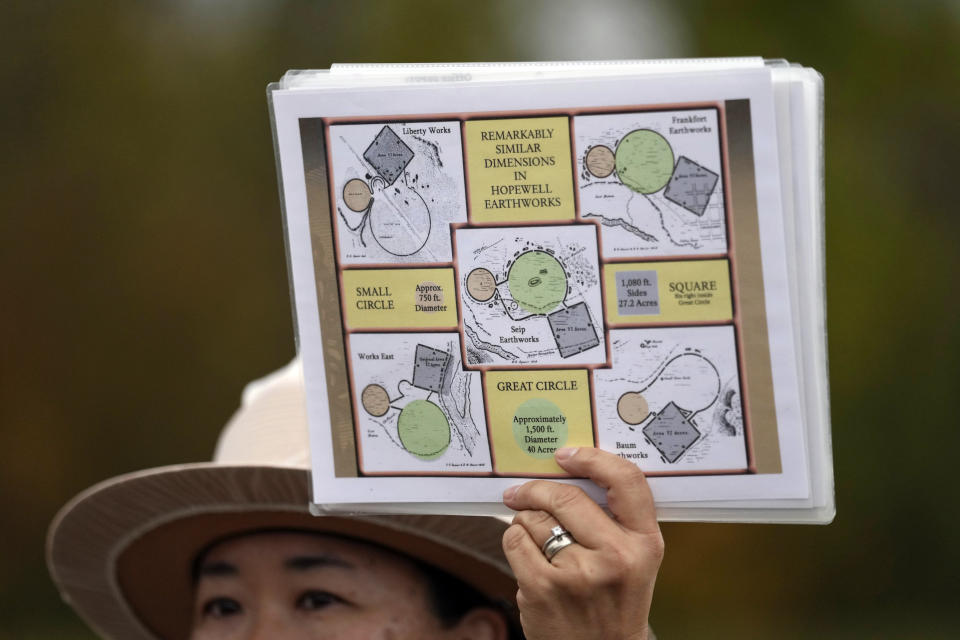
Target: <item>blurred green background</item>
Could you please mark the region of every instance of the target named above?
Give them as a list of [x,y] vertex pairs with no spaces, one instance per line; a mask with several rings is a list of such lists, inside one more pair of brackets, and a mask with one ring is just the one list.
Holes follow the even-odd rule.
[[0,638],[91,638],[71,610],[60,602],[42,562],[45,530],[56,509],[80,490],[106,477],[145,467],[209,458],[218,430],[238,404],[241,385],[286,363],[294,350],[274,161],[264,88],[289,68],[322,68],[339,61],[458,61],[759,55],[799,61],[824,73],[826,83],[828,315],[838,518],[828,527],[666,524],[667,551],[651,619],[662,638],[956,638],[960,522],[956,505],[958,433],[956,386],[960,382],[958,154],[960,139],[960,3],[955,1],[873,2],[650,1],[328,2],[245,0],[89,2],[8,1],[0,6],[0,167],[0,336],[0,512],[5,532],[0,564]]

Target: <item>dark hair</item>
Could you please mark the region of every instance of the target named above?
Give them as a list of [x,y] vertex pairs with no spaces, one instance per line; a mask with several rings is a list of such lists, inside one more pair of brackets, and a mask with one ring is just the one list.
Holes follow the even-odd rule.
[[488,608],[500,612],[507,624],[510,640],[523,640],[522,631],[509,613],[510,604],[494,601],[468,584],[444,571],[415,559],[411,559],[417,566],[427,582],[431,606],[436,616],[445,628],[453,627],[470,611],[477,608]]

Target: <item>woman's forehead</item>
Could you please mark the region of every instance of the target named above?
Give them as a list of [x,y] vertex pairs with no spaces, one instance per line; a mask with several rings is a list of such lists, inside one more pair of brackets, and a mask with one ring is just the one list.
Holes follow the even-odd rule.
[[294,569],[333,567],[348,569],[365,570],[379,567],[416,573],[415,565],[408,559],[377,546],[362,541],[321,533],[293,531],[258,531],[235,536],[215,544],[205,551],[199,561],[201,573],[204,565],[214,562],[220,563],[225,562],[240,564],[274,564]]
[[429,582],[420,567],[409,559],[372,544],[336,536],[306,532],[258,532],[233,537],[211,547],[200,559],[196,567],[195,597],[201,597],[210,590],[229,584],[257,589],[266,588],[282,590],[284,586],[300,588],[306,584],[332,586],[341,590],[337,594],[354,602],[380,608],[403,594],[407,605],[428,609]]

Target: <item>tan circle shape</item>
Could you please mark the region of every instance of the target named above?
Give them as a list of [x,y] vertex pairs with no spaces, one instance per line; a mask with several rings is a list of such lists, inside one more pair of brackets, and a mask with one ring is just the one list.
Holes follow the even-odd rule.
[[390,401],[387,392],[382,386],[375,384],[370,384],[363,389],[361,395],[361,403],[366,411],[377,418],[387,413],[390,405]]
[[496,291],[496,282],[492,273],[488,270],[484,268],[476,268],[469,273],[466,282],[467,291],[474,299],[481,302],[485,302],[491,299],[494,295]]
[[614,171],[615,165],[615,155],[611,149],[603,145],[599,145],[591,148],[586,155],[585,162],[587,170],[593,175],[598,178],[606,178]]
[[366,210],[369,205],[372,195],[370,188],[363,179],[355,178],[348,181],[343,188],[343,200],[347,207],[356,212],[360,212]]
[[633,425],[641,423],[649,414],[649,408],[646,400],[639,392],[627,392],[622,395],[618,401],[617,406],[617,410],[621,419],[628,424]]

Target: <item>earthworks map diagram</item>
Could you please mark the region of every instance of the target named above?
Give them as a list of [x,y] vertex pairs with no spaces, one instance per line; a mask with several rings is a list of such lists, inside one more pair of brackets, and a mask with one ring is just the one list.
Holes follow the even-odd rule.
[[735,342],[732,327],[694,327],[681,329],[617,330],[611,332],[614,355],[613,368],[595,371],[595,390],[600,428],[599,437],[602,446],[641,463],[644,469],[669,470],[691,466],[721,469],[747,466]]
[[461,280],[460,295],[468,365],[509,364],[513,365],[536,364],[602,363],[606,361],[595,226],[591,225],[519,227],[503,229],[461,229],[456,232],[457,260]]
[[403,262],[440,262],[450,260],[449,223],[466,221],[466,209],[463,178],[460,122],[441,122],[338,125],[330,126],[330,146],[333,159],[338,236],[343,264]]
[[749,426],[743,411],[736,297],[731,277],[733,257],[728,251],[717,108],[705,108],[588,115],[475,116],[449,122],[425,115],[421,121],[330,123],[325,134],[329,207],[318,213],[311,209],[311,225],[330,224],[332,243],[314,246],[314,262],[326,270],[317,291],[323,337],[343,335],[343,374],[336,383],[348,387],[351,415],[338,417],[342,440],[350,440],[358,474],[562,476],[552,454],[559,446],[600,446],[633,461],[650,473],[711,474],[749,472]]
[[363,469],[369,473],[392,471],[422,471],[439,468],[451,471],[490,471],[489,447],[486,436],[483,400],[479,374],[463,370],[460,360],[459,336],[455,334],[409,334],[392,334],[390,341],[384,341],[381,334],[355,334],[350,342],[354,376],[359,388],[358,418],[361,426],[360,432]]
[[596,218],[603,224],[603,248],[607,257],[685,255],[726,252],[726,237],[723,184],[721,177],[720,142],[716,109],[703,109],[624,114],[586,115],[574,118],[576,138],[581,213],[585,219]]

